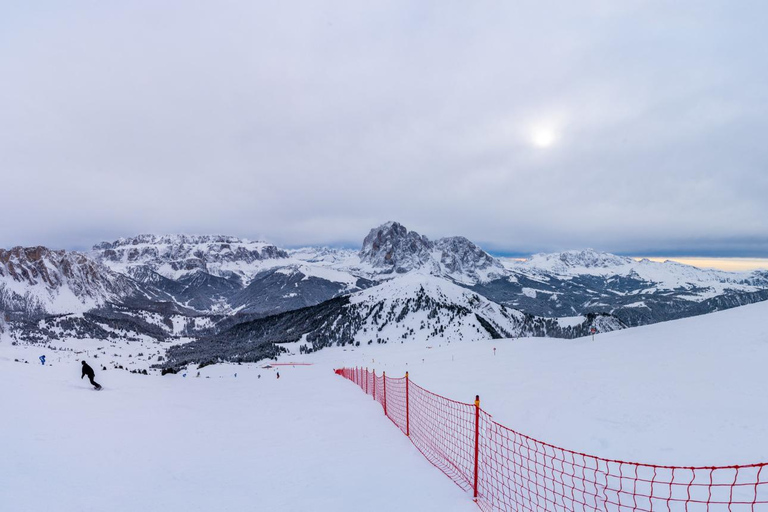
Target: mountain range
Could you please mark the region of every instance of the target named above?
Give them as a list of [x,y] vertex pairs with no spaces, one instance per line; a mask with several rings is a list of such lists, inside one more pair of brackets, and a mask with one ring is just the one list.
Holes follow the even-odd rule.
[[50,339],[81,338],[174,341],[166,365],[222,360],[259,360],[287,348],[310,352],[330,345],[404,342],[417,335],[447,342],[486,337],[545,336],[571,338],[588,334],[593,329],[607,331],[695,315],[768,299],[768,272],[735,273],[703,269],[672,262],[657,263],[588,250],[535,255],[525,260],[493,257],[468,239],[459,236],[431,240],[392,221],[370,230],[359,250],[320,248],[283,249],[269,243],[217,235],[144,235],[96,244],[90,252],[55,251],[44,247],[0,249],[0,329],[19,342],[44,342]]

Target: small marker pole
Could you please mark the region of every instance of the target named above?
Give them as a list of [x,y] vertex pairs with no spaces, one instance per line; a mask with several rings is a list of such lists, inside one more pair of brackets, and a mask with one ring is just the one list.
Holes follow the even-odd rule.
[[406,436],[410,436],[409,413],[409,374],[406,370],[405,376],[406,382]]
[[386,388],[386,373],[384,370],[383,375],[383,403],[385,416],[387,416],[387,409]]
[[474,465],[474,498],[476,502],[478,493],[478,475],[479,453],[479,434],[480,402],[479,395],[476,395],[475,406],[475,432]]

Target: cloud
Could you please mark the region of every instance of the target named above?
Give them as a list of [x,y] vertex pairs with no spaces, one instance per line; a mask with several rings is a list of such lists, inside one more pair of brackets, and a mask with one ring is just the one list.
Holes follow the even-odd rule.
[[[1,246],[44,244],[59,247],[86,247],[97,241],[144,232],[213,232],[268,239],[284,245],[321,244],[358,245],[370,227],[392,218],[431,237],[461,234],[497,251],[518,253],[588,247],[624,253],[657,251],[755,256],[768,254],[768,175],[764,173],[768,60],[760,22],[768,10],[761,2],[742,3],[737,10],[718,2],[517,2],[513,3],[405,2],[283,2],[276,6],[248,2],[53,3],[4,7],[0,29],[0,164]],[[546,149],[531,144],[533,132],[543,126],[556,133],[556,142]]]

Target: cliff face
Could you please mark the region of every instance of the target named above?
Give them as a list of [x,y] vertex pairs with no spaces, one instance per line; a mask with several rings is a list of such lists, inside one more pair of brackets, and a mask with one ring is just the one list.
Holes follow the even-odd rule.
[[125,299],[138,293],[136,284],[128,277],[112,271],[98,262],[81,253],[39,247],[16,247],[9,250],[0,250],[0,308],[10,317],[34,316],[49,313],[55,314],[81,312],[98,306],[108,301]]

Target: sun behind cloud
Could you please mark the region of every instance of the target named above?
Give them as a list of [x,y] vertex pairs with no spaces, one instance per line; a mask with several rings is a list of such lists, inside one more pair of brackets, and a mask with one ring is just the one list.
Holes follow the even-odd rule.
[[546,148],[550,147],[555,143],[557,138],[556,134],[554,130],[550,128],[541,127],[533,130],[531,137],[531,141],[534,146],[541,148]]

